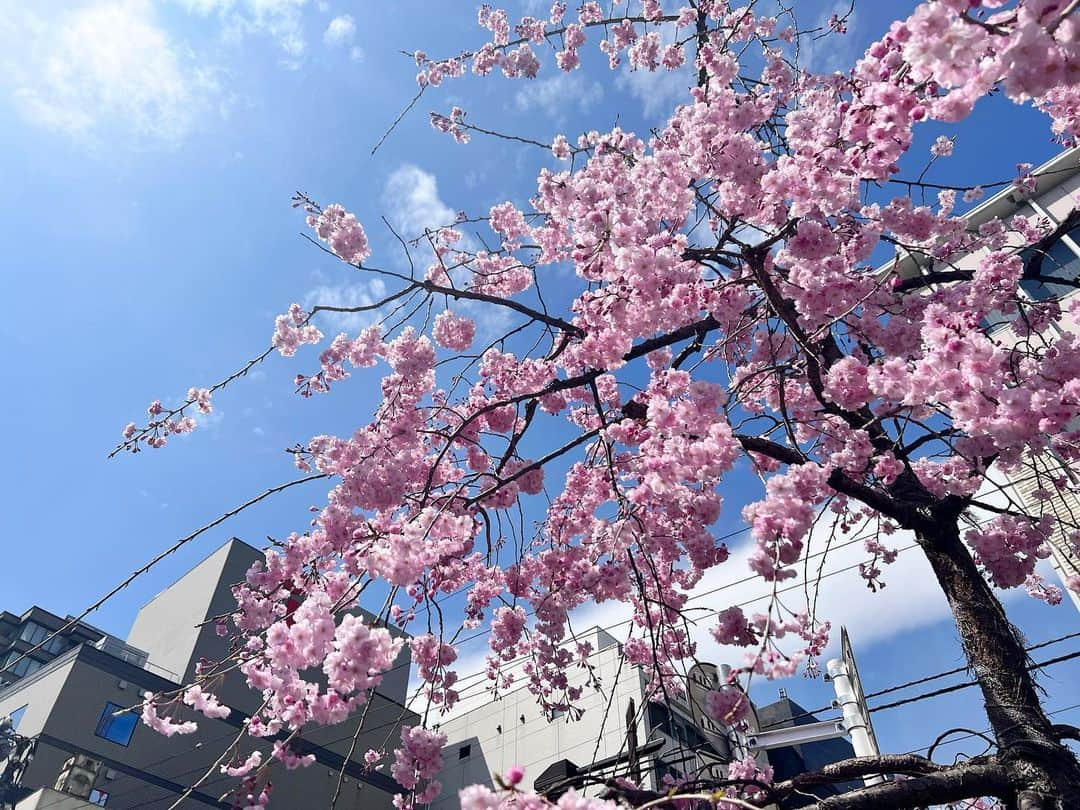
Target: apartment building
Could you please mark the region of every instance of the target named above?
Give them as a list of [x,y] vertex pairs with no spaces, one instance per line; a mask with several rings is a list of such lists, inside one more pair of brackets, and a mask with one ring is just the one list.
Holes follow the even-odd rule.
[[[628,775],[645,788],[663,789],[666,776],[676,780],[693,775],[722,778],[728,762],[746,755],[739,735],[716,726],[699,710],[700,696],[717,684],[717,668],[700,665],[691,675],[700,682],[686,690],[691,699],[673,697],[661,702],[648,700],[647,682],[641,670],[625,662],[618,639],[598,626],[576,635],[575,642],[588,642],[592,648],[587,667],[575,666],[567,673],[570,684],[585,687],[580,704],[585,712],[578,720],[561,713],[550,716],[538,706],[534,695],[523,685],[492,699],[484,693],[440,723],[440,730],[448,736],[441,776],[443,793],[431,806],[432,810],[456,809],[459,789],[472,783],[494,786],[493,774],[502,774],[516,764],[526,769],[522,788],[558,795],[572,786],[587,795],[596,795],[601,789],[594,780]],[[637,750],[636,764],[628,752],[632,743]]]
[[[257,742],[244,733],[244,721],[260,707],[260,696],[246,687],[238,673],[227,676],[217,691],[232,711],[226,719],[210,719],[182,709],[180,718],[198,720],[199,730],[193,735],[165,737],[142,725],[136,712],[121,712],[140,703],[143,692],[172,691],[189,682],[200,659],[220,659],[226,652],[225,642],[205,620],[234,608],[230,589],[262,552],[233,539],[147,603],[139,612],[124,647],[85,641],[58,652],[50,660],[0,690],[0,717],[11,715],[18,735],[33,740],[33,753],[18,779],[18,810],[47,807],[63,810],[79,808],[77,801],[110,808],[166,808],[184,796],[183,807],[231,807],[226,795],[238,781],[219,772],[222,756],[237,739],[244,756],[257,746],[267,759],[275,737]],[[343,787],[337,806],[343,810],[392,807],[392,795],[400,789],[387,774],[367,770],[361,758],[368,748],[382,748],[397,738],[399,725],[417,723],[417,715],[405,708],[410,656],[407,645],[394,669],[373,696],[361,731],[357,715],[336,726],[313,729],[292,744],[297,753],[315,755],[315,764],[291,772],[277,766],[272,774],[274,804],[279,807],[328,807],[340,773],[344,769]]]
[[[1051,327],[1059,334],[1080,332],[1076,314],[1068,313],[1067,304],[1080,290],[1080,153],[1079,147],[1064,151],[1031,172],[1034,188],[1028,192],[1011,185],[980,203],[964,216],[971,231],[996,217],[1006,221],[1017,215],[1045,219],[1051,226],[1050,235],[1035,244],[1018,250],[1025,263],[1018,297],[1029,303],[1058,299],[1063,311],[1062,319]],[[1026,460],[1023,471],[1008,477],[998,472],[998,479],[1015,501],[1022,504],[1029,515],[1051,514],[1062,520],[1051,540],[1051,563],[1061,580],[1080,573],[1080,554],[1069,536],[1080,524],[1080,475],[1050,452]],[[886,268],[905,278],[942,269],[972,270],[976,268],[984,251],[949,258],[947,267],[932,267],[924,258],[908,254],[900,256]],[[996,312],[982,324],[992,337],[1009,345],[1019,339],[1008,325],[1020,316],[1019,308],[1011,312]],[[1080,594],[1063,588],[1075,607],[1080,611]],[[1055,495],[1046,501],[1033,496],[1040,489]]]
[[[35,646],[58,630],[62,630],[74,617],[68,616],[63,618],[35,605],[20,615],[0,611],[0,686],[11,683],[35,671],[67,650],[82,644],[90,644],[110,651],[129,660],[139,659],[139,653],[130,649],[122,640],[84,622],[79,622],[52,638],[38,650],[32,650]],[[146,657],[143,653],[137,663],[145,662]]]

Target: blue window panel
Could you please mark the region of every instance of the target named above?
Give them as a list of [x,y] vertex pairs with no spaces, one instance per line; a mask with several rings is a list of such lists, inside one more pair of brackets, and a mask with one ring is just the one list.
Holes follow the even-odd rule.
[[[1021,286],[1032,299],[1039,301],[1063,297],[1077,290],[1076,282],[1080,277],[1080,258],[1065,241],[1059,238],[1046,248],[1044,253],[1038,254],[1030,248],[1020,253],[1025,263],[1025,273],[1028,277],[1022,279]],[[1068,234],[1074,241],[1080,238],[1080,227],[1071,229]],[[1057,283],[1030,278],[1032,274],[1046,279],[1060,278],[1064,283]]]
[[130,742],[133,732],[138,721],[136,714],[129,712],[119,714],[115,712],[122,711],[125,707],[111,702],[107,702],[95,730],[95,735],[126,747]]
[[22,717],[25,713],[28,704],[24,704],[24,705],[16,709],[10,714],[10,718],[12,725],[12,730],[17,730]]

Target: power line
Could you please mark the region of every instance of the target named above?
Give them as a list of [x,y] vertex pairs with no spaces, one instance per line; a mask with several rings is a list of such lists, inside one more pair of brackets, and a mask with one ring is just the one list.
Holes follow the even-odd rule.
[[[734,607],[744,607],[759,601],[803,588],[806,583],[800,582],[737,603]],[[701,598],[758,578],[757,573],[747,577],[693,596],[688,601]],[[820,575],[815,581],[819,581],[851,571],[864,564],[865,560]],[[608,631],[632,623],[633,617],[599,628],[604,631]],[[722,610],[702,607],[701,612],[706,616],[718,616]],[[818,554],[823,554],[865,538],[858,537]],[[918,543],[913,543],[907,546],[897,549],[898,554],[916,547]],[[484,671],[470,676],[466,676],[465,680],[472,678],[485,676]],[[510,661],[507,665],[526,660],[526,656]],[[488,634],[491,630],[484,630],[469,639]],[[459,698],[475,686],[471,685],[459,693]],[[483,689],[487,684],[480,683],[475,685]]]
[[[941,745],[953,744],[964,740],[982,736],[986,734],[993,733],[993,728],[987,728],[980,732],[970,732],[960,736],[952,738],[946,741],[942,741],[936,744]],[[1080,709],[1080,703],[1074,704],[1046,712],[1046,716],[1049,717],[1076,709]],[[923,751],[927,751],[935,745],[935,742],[920,748],[909,750],[903,755],[916,754]]]
[[[869,707],[867,711],[872,712],[885,710],[916,702],[971,687],[979,684],[978,680],[972,680],[953,685],[889,703],[874,707]],[[1029,664],[1024,669],[1031,671],[1039,669],[1080,657],[1080,650],[1042,662]]]
[[313,474],[268,489],[226,512],[182,538],[129,575],[116,586],[77,616],[72,618],[6,666],[13,667],[32,653],[41,649],[54,638],[72,629],[87,616],[101,607],[110,599],[159,562],[202,534],[220,524],[244,510],[268,497],[300,484],[328,477],[328,474]]
[[[937,743],[939,745],[948,745],[957,743],[993,732],[993,728],[988,728],[981,732],[969,732],[959,736]],[[1076,703],[1071,705],[1051,710],[1046,712],[1046,716],[1050,717],[1070,711],[1080,709],[1080,703]],[[929,750],[935,743],[905,752],[905,755],[916,754],[920,752]],[[170,777],[165,777],[173,780],[202,768],[198,768],[190,769]],[[123,791],[119,793],[109,793],[110,799],[118,798],[124,795],[128,795],[135,791]],[[1032,649],[1048,645],[1065,639],[1069,636],[1044,642],[1040,645],[1036,645]],[[181,754],[176,754],[142,767],[147,768],[173,758]]]
[[[754,573],[688,597],[687,603],[701,599],[760,578],[759,574]],[[820,551],[805,556],[803,561],[829,554],[864,540],[871,535],[860,535]],[[491,633],[490,627],[465,637],[456,643],[461,646]],[[823,574],[814,580],[818,581],[857,568],[861,563],[858,563]],[[769,598],[773,595],[771,591],[735,605],[741,607]],[[633,617],[599,628],[604,631],[609,631],[633,622]],[[807,582],[800,582],[777,590],[777,594],[785,593],[806,586]],[[477,678],[485,677],[486,673],[478,672],[460,679],[458,684]],[[719,615],[720,610],[706,608],[701,610],[706,616]],[[505,663],[509,666],[527,660],[528,656],[521,656]],[[717,539],[721,540],[748,531],[749,526]],[[911,548],[918,544],[911,544],[898,550],[898,554]],[[533,611],[526,610],[526,616],[533,615]]]
[[[965,666],[945,671],[873,692],[864,696],[867,700],[945,677],[967,671],[969,667]],[[1026,653],[1067,640],[1080,637],[1080,632],[1075,632],[1066,635],[1024,648]]]
[[[939,673],[872,693],[866,697],[874,697],[896,691],[952,674],[964,671],[966,667]],[[907,703],[914,702],[973,685],[977,682],[970,682],[945,689],[877,707],[870,711],[882,710]],[[747,576],[694,595],[688,598],[687,602],[703,598],[758,578],[757,573]],[[741,602],[738,606],[745,606],[770,597],[806,587],[809,582],[799,582]],[[872,535],[872,534],[858,536],[824,550],[807,555],[804,560],[825,555],[832,551],[838,550],[851,545]],[[69,623],[70,626],[99,606],[112,595],[131,581],[137,573],[89,608],[78,618]],[[822,574],[815,580],[819,581],[852,570],[864,564],[860,562]],[[1079,652],[1038,664],[1031,668],[1037,668],[1047,666],[1079,656]],[[1053,639],[1027,649],[1036,649],[1074,637],[1080,636],[1080,633],[1075,633],[1057,639]],[[490,633],[489,628],[459,640],[458,644],[462,645]],[[401,722],[400,717],[392,721],[364,729],[368,733],[377,731],[381,728],[393,726]],[[745,533],[750,527],[741,528],[716,538],[717,542]],[[144,571],[167,554],[175,550],[177,546],[164,552],[139,571]],[[600,629],[611,630],[634,621],[627,619]],[[344,737],[326,742],[323,747],[341,742],[354,736],[350,734]],[[182,752],[165,758],[151,764],[159,764],[170,760],[187,752]],[[412,666],[410,662],[390,668],[385,675],[394,670]],[[704,609],[705,615],[718,615],[721,611],[714,609]],[[914,543],[899,549],[897,554],[913,548],[918,544]],[[266,496],[272,491],[268,490],[256,499],[251,500],[247,505]],[[215,742],[234,735],[230,733],[209,742]],[[527,659],[527,655],[507,663],[511,664]],[[310,479],[310,477],[283,486],[291,486]],[[462,592],[463,588],[445,597],[450,598]],[[824,707],[813,712],[808,712],[804,715],[809,715],[824,710],[829,707]],[[486,673],[478,673],[473,676],[466,676],[466,679],[473,677],[481,677]],[[483,688],[485,684],[481,683],[476,685]],[[60,634],[63,628],[52,635]],[[41,644],[47,643],[47,637]],[[182,543],[193,536],[189,536]]]
[[[883,710],[920,701],[977,685],[975,680],[918,695],[899,701],[871,708],[871,712]],[[891,693],[949,675],[964,671],[964,667],[935,674],[893,686],[868,694],[868,698]],[[1026,647],[1026,652],[1040,649],[1080,636],[1080,631],[1054,638]],[[1080,650],[1042,662],[1030,665],[1028,669],[1035,670],[1080,657]],[[402,718],[400,717],[374,726],[358,729],[366,734],[373,733],[399,724]],[[788,722],[803,718],[831,708],[831,704],[761,728],[763,730]],[[146,769],[166,762],[189,753],[181,751],[150,763],[142,767]],[[352,738],[357,731],[320,744],[323,749]],[[202,765],[168,777],[173,780],[203,769]],[[234,731],[202,743],[202,745],[209,745],[234,736]],[[847,569],[839,569],[823,576],[831,576],[850,569],[850,565]],[[125,791],[118,794],[109,794],[117,797],[134,791]],[[224,777],[219,777],[210,781],[219,781]],[[1064,711],[1072,707],[1067,707],[1056,711]],[[616,625],[612,625],[605,629],[613,629]],[[1048,716],[1055,712],[1048,712]]]
[[[754,573],[688,597],[687,603],[707,597],[760,578],[759,574]],[[805,556],[803,561],[823,556],[835,551],[848,547],[873,535],[863,534]],[[469,635],[457,641],[455,645],[459,647],[491,634],[490,626]],[[488,684],[481,681],[458,689],[459,699],[467,696],[471,697],[478,693],[472,690],[479,688],[482,692]],[[857,568],[864,563],[860,562],[821,575],[814,581],[819,581]],[[743,607],[771,597],[774,593],[770,591],[737,604],[736,607]],[[486,672],[480,671],[463,677],[455,684],[460,687],[469,681],[486,677]],[[715,538],[718,543],[748,531],[751,527],[746,526]],[[633,617],[598,628],[603,631],[610,631],[633,622]],[[384,677],[396,671],[412,667],[412,662],[408,661],[393,666],[383,673]],[[804,587],[807,582],[800,582],[775,590],[777,595]],[[506,667],[528,660],[528,654],[505,662]],[[720,610],[708,608],[701,609],[705,616],[719,616]],[[896,550],[898,554],[911,549],[918,545],[914,543]],[[467,589],[462,588],[444,598],[449,598]],[[526,616],[534,615],[534,611],[526,610]]]
[[[749,580],[756,579],[758,575],[754,574],[749,577],[726,584],[694,596],[693,598],[698,598],[730,588]],[[818,579],[823,579],[846,572],[858,567],[862,563],[856,563],[824,574]],[[352,732],[341,737],[318,744],[325,748],[347,740],[351,739],[356,732]],[[400,718],[371,727],[363,729],[364,732],[373,732],[383,728],[390,727],[400,723]],[[796,583],[777,590],[776,593],[779,594],[803,587],[805,583]],[[634,620],[628,619],[601,628],[599,629],[607,631],[629,623]],[[747,605],[765,598],[772,596],[771,592],[740,603],[742,605]],[[849,545],[865,538],[861,536],[847,541],[843,544],[835,546],[829,550],[834,550],[841,548],[845,545]],[[487,630],[473,635],[469,638],[475,638],[487,634],[491,630]],[[818,556],[829,552],[828,551],[818,552],[814,555],[808,555],[807,559],[812,556]],[[719,610],[709,609],[707,612],[711,614],[719,614]],[[899,549],[899,552],[903,552],[915,546],[913,545]],[[482,689],[487,686],[483,682],[475,685]],[[526,657],[515,659],[515,662],[526,660]],[[482,677],[485,673],[478,673]],[[747,530],[743,529],[739,532]],[[475,687],[468,687],[471,689]]]
[[[863,698],[868,700],[877,697],[888,694],[955,674],[967,671],[968,667],[961,667],[950,670],[940,672],[866,694]],[[761,732],[793,721],[815,716],[819,713],[834,708],[831,703],[825,706],[798,714],[761,727]],[[1025,651],[1029,652],[1040,649],[1075,638],[1080,636],[1080,632],[1074,632],[1025,647]],[[1035,669],[1055,663],[1059,663],[1057,659],[1053,659],[1030,668]],[[878,708],[890,708],[889,704]],[[955,691],[951,688],[945,691]],[[965,684],[963,688],[971,684]]]

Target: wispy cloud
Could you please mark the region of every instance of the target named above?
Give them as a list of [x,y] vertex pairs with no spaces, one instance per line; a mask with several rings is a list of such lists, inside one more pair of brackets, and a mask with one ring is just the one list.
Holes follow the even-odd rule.
[[689,88],[693,86],[695,82],[693,74],[687,65],[673,71],[661,68],[653,72],[644,69],[632,70],[625,66],[616,78],[616,86],[641,103],[644,115],[650,119],[662,114],[669,115],[677,104],[690,102]]
[[[351,308],[371,306],[384,297],[387,291],[386,285],[381,278],[374,277],[360,283],[332,285],[320,285],[310,290],[304,295],[303,307],[308,310],[317,305]],[[373,323],[378,317],[377,311],[347,313],[325,312],[317,314],[320,324],[328,326],[335,331],[345,331],[354,334]]]
[[[696,81],[692,65],[692,58],[688,58],[684,65],[674,70],[661,67],[655,71],[644,69],[632,69],[628,61],[624,63],[616,79],[616,86],[641,103],[644,115],[651,120],[661,115],[668,117],[676,105],[690,101],[689,88],[695,85]],[[665,23],[659,29],[661,43],[665,46],[678,42],[679,30],[673,24]]]
[[385,188],[384,199],[391,223],[404,238],[409,239],[422,235],[425,231],[453,225],[457,218],[455,210],[445,203],[440,196],[436,176],[412,164],[403,164],[390,175]]
[[323,37],[326,44],[332,47],[342,46],[349,44],[355,39],[356,31],[355,21],[351,15],[345,14],[332,19],[325,30]]
[[587,80],[581,72],[569,73],[561,72],[547,79],[535,80],[525,82],[515,95],[515,105],[518,110],[523,112],[539,110],[558,122],[565,121],[568,113],[576,111],[586,111],[601,101],[604,91],[600,82]]
[[839,34],[828,31],[828,20],[834,14],[841,17],[846,16],[851,8],[850,0],[833,0],[826,2],[817,19],[809,20],[799,19],[800,27],[806,28],[815,27],[823,29],[821,33],[801,38],[799,45],[799,63],[801,67],[815,73],[829,73],[849,70],[863,53],[868,44],[860,34],[857,11],[853,11],[846,19],[847,33]]
[[158,23],[151,5],[145,0],[110,0],[59,9],[52,5],[29,4],[0,22],[0,87],[10,93],[16,110],[27,120],[36,125],[90,141],[115,141],[130,138],[143,142],[179,142],[195,127],[200,116],[212,110],[221,94],[212,69],[200,63],[188,49],[174,41]]
[[267,36],[275,40],[285,55],[281,64],[291,69],[299,69],[307,49],[303,23],[303,10],[309,0],[176,0],[186,11],[203,16],[217,16],[222,22],[226,37],[235,39],[250,35]]
[[323,35],[324,42],[329,47],[335,49],[347,49],[349,57],[352,61],[361,61],[365,55],[363,49],[354,44],[356,35],[356,26],[354,18],[350,15],[346,14],[333,18],[328,25]]
[[[411,164],[404,164],[392,173],[385,187],[384,202],[390,222],[400,235],[407,240],[422,236],[425,231],[454,225],[457,219],[457,212],[441,198],[436,177],[431,173]],[[477,343],[488,342],[506,334],[513,320],[509,309],[480,302],[458,301],[451,306],[458,312],[475,320],[477,324]],[[473,251],[476,247],[475,241],[466,233],[460,246]]]
[[[815,616],[833,622],[833,637],[824,657],[836,657],[840,624],[845,625],[860,653],[904,631],[935,624],[949,617],[949,609],[926,559],[915,548],[903,552],[891,566],[883,566],[886,588],[872,594],[856,570],[843,570],[869,558],[860,542],[838,548],[845,540],[865,535],[863,530],[834,539],[831,552],[824,557],[824,574],[841,571],[821,581]],[[745,581],[750,571],[747,561],[753,545],[748,539],[733,549],[730,560],[711,570],[694,589],[685,610],[697,650],[698,660],[742,666],[745,649],[719,646],[708,632],[715,624],[714,611],[740,604],[748,616],[766,610],[771,593],[770,585],[757,577]],[[640,637],[641,629],[631,625],[631,609],[625,603],[614,601],[587,604],[572,614],[572,625],[578,633],[598,625],[620,639],[625,639],[630,631]],[[487,636],[481,636],[461,654],[458,672],[471,687],[464,690],[469,696],[450,715],[455,716],[484,704],[490,698],[469,676],[483,669]],[[788,590],[779,597],[790,610],[807,606],[801,564],[797,578],[785,581],[777,587]],[[823,519],[813,531],[805,552],[812,555],[824,549],[832,528]],[[810,598],[822,557],[810,557]],[[895,547],[910,545],[913,537],[899,533],[890,539]],[[422,698],[412,707],[419,711],[426,704]],[[1023,595],[1015,590],[1010,595]]]
[[[805,581],[801,564],[795,577],[777,586],[789,590],[780,597],[789,609],[806,609],[808,597],[818,619],[831,621],[833,630],[825,658],[837,655],[840,625],[847,626],[853,642],[866,650],[903,632],[931,626],[951,617],[950,609],[925,556],[915,547],[902,552],[893,564],[880,566],[885,587],[874,594],[853,566],[870,558],[860,542],[842,545],[846,540],[867,535],[866,528],[856,528],[852,533],[835,537],[828,554],[809,559],[809,579]],[[697,622],[690,630],[701,660],[742,665],[744,649],[719,646],[709,633],[715,622],[713,611],[739,604],[748,616],[766,611],[771,593],[769,585],[757,577],[742,582],[750,572],[748,561],[753,543],[746,541],[734,549],[729,560],[708,572],[693,591],[686,614]],[[630,612],[622,603],[611,602],[586,606],[574,615],[575,627],[614,626],[616,635],[626,634]],[[812,556],[826,548],[832,528],[827,521],[822,519],[811,534],[805,553]],[[899,549],[911,544],[914,538],[910,533],[899,532],[886,539],[888,545]],[[1000,599],[1028,598],[1022,589],[999,592]],[[816,588],[819,566],[827,578]]]

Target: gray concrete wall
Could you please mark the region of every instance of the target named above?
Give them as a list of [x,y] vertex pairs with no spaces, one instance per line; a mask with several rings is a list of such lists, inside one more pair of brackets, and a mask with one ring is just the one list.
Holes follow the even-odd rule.
[[96,810],[99,806],[70,795],[47,788],[42,788],[15,805],[15,810]]
[[[234,788],[238,780],[221,774],[215,763],[240,734],[240,729],[225,721],[208,719],[183,707],[175,715],[181,720],[196,719],[200,727],[194,735],[166,737],[138,723],[127,746],[99,737],[94,733],[107,701],[126,706],[138,703],[144,690],[162,689],[162,681],[145,672],[140,682],[134,667],[112,671],[109,656],[85,649],[81,658],[75,655],[49,665],[40,677],[29,678],[0,693],[0,714],[28,705],[18,731],[27,736],[40,736],[37,749],[22,785],[29,787],[52,787],[64,762],[74,753],[83,753],[105,763],[96,787],[109,793],[108,808],[166,808],[178,798],[175,787],[154,785],[155,779],[188,787],[209,771],[211,776],[197,789],[209,797],[218,797]],[[398,723],[416,724],[416,717],[377,695],[367,714],[364,731],[356,735],[359,716],[338,726],[310,730],[304,738],[344,757],[357,736],[353,760],[361,760],[367,748],[391,748],[399,740]],[[339,769],[320,754],[323,761],[295,771],[286,771],[278,762],[272,770],[275,806],[285,808],[328,807]],[[391,808],[391,794],[348,776],[338,806],[344,808]],[[244,736],[237,749],[245,756],[257,747],[268,762],[271,744]],[[184,807],[215,806],[191,799]]]
[[[202,659],[221,661],[230,656],[229,637],[218,637],[212,624],[203,624],[209,618],[236,611],[236,603],[230,588],[243,580],[252,563],[263,558],[262,552],[242,542],[233,540],[216,550],[198,565],[147,603],[138,613],[128,636],[128,643],[148,652],[150,664],[169,670],[184,684],[194,681],[196,664]],[[224,681],[214,686],[214,691],[223,702],[249,713],[256,711],[261,703],[261,697],[249,688],[241,674],[234,670],[225,675]],[[412,656],[406,644],[394,665],[384,677],[378,691],[393,701],[406,703]],[[316,670],[304,674],[310,680],[325,684],[325,678]],[[370,624],[375,618],[369,611],[357,609]],[[396,637],[408,637],[392,626],[389,631]]]
[[50,731],[49,722],[57,722],[52,717],[52,707],[75,663],[74,650],[62,656],[42,669],[16,682],[0,691],[0,717],[8,716],[21,707],[26,706],[15,733],[31,738],[44,731]]
[[203,632],[199,625],[208,617],[215,592],[220,586],[222,576],[234,544],[230,542],[215,551],[180,579],[161,592],[139,610],[127,639],[129,643],[149,653],[149,662],[172,672],[183,682],[191,681],[197,659],[195,651]]

